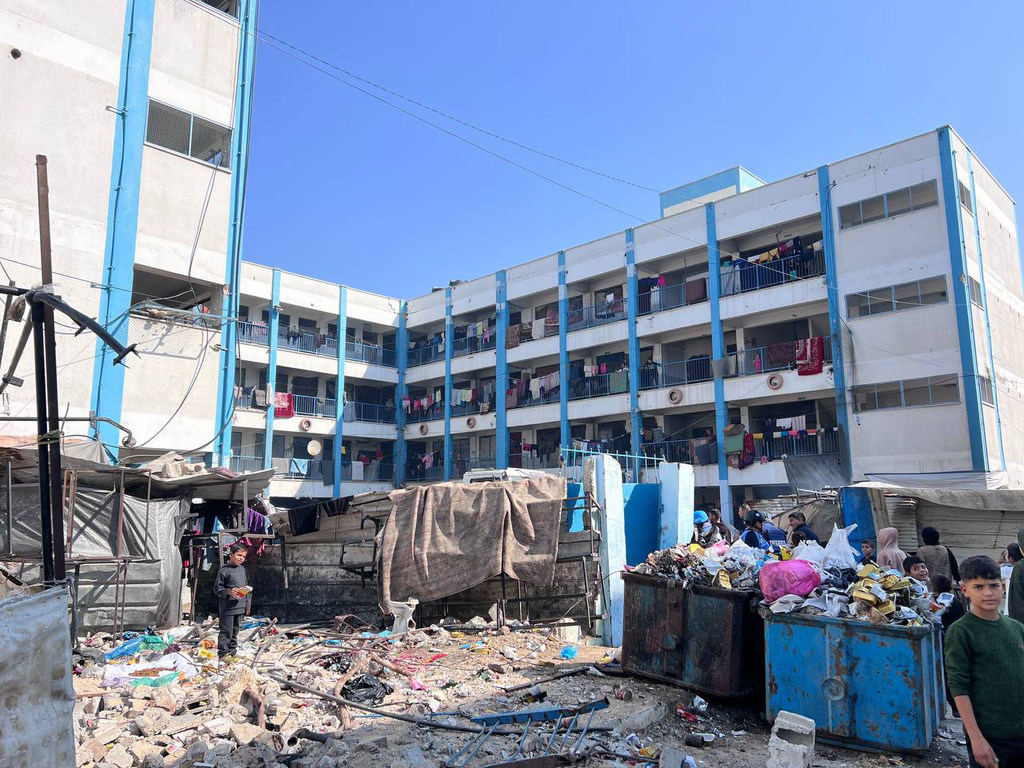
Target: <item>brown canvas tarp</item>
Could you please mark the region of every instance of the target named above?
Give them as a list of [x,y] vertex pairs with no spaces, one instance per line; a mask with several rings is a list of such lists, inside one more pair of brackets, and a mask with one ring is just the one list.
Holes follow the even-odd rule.
[[422,602],[443,598],[478,585],[502,572],[509,578],[549,586],[553,581],[558,545],[558,528],[566,487],[565,479],[552,476],[513,482],[496,482],[476,484],[443,483],[392,492],[392,511],[379,536],[378,581],[381,608],[390,613],[390,604],[415,598]]

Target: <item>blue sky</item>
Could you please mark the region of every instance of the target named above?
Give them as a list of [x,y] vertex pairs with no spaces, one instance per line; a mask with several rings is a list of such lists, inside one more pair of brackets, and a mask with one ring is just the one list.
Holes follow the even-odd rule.
[[[1022,69],[1019,34],[1024,25],[1024,4],[764,2],[696,3],[368,3],[262,0],[261,31],[429,106],[547,153],[661,191],[739,163],[769,181],[951,123],[1017,200],[1024,192]],[[469,279],[633,226],[638,221],[554,185],[365,96],[273,47],[259,43],[245,236],[245,259],[380,293],[410,299],[452,279]],[[610,205],[650,221],[659,215],[657,193],[608,180],[549,160],[380,94],[461,136]]]

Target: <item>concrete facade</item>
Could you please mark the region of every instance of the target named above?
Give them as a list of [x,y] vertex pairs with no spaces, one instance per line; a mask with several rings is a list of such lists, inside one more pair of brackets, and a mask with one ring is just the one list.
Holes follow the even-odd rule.
[[[698,503],[732,508],[743,498],[767,498],[788,488],[782,456],[825,456],[858,480],[870,473],[1006,470],[1012,486],[1024,485],[1024,360],[1014,340],[1024,312],[1014,201],[956,133],[947,127],[767,184],[740,166],[662,193],[660,219],[408,300],[384,296],[240,261],[256,0],[241,0],[229,15],[199,0],[99,0],[89,3],[0,0],[0,100],[20,107],[0,113],[0,257],[12,280],[26,285],[39,280],[34,155],[49,156],[55,268],[61,295],[136,344],[142,357],[116,370],[92,338],[59,335],[60,399],[72,416],[96,410],[130,429],[137,445],[126,448],[116,428],[98,430],[112,452],[133,462],[175,448],[239,470],[276,466],[272,495],[281,498],[320,497],[456,477],[475,467],[558,468],[560,449],[580,443],[607,453],[642,453],[692,465]],[[818,338],[825,361],[819,373],[802,370],[778,351]],[[8,389],[7,414],[31,415],[32,386]],[[726,432],[741,423],[753,444],[745,461],[726,447]],[[32,434],[29,424],[7,423],[7,433]],[[710,434],[723,449],[709,455],[701,444]],[[31,382],[28,360],[16,374]]]

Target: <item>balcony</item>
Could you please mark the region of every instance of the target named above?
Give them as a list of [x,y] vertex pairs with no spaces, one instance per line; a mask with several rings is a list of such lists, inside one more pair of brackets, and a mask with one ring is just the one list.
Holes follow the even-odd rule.
[[789,456],[839,455],[841,443],[839,427],[823,427],[794,434],[790,431],[779,433],[763,433],[763,437],[759,439],[755,437],[755,459],[773,462]]
[[682,283],[660,287],[645,293],[641,292],[638,297],[638,315],[645,315],[678,308],[708,301],[707,278],[699,278]]
[[480,403],[474,401],[465,403],[455,404],[451,406],[451,417],[462,416],[466,416],[478,414],[481,412],[481,408]]
[[485,337],[477,336],[457,338],[453,341],[452,358],[469,355],[484,351],[495,349],[496,343],[495,333],[491,332]]
[[614,373],[599,374],[594,376],[581,378],[570,382],[569,400],[579,400],[629,392],[629,380],[628,371],[621,371]]
[[590,328],[624,319],[628,316],[625,299],[616,300],[569,311],[568,331],[575,331]]
[[445,359],[445,344],[442,342],[419,347],[409,351],[408,358],[408,367],[412,367],[424,365],[432,362]]
[[693,383],[709,381],[713,378],[710,358],[706,356],[699,356],[686,361],[669,362],[654,366],[646,366],[639,371],[640,376],[639,389],[645,390],[676,386]]
[[374,423],[395,424],[395,410],[394,406],[357,402],[347,402],[344,408],[343,417],[345,421],[354,421]]
[[642,449],[645,456],[660,458],[671,463],[678,463],[693,464],[693,451],[690,439],[671,440],[645,444]]
[[312,416],[335,419],[336,417],[336,403],[335,399],[329,398],[318,398],[317,396],[298,394],[293,394],[292,398],[295,415]]
[[528,407],[560,402],[560,392],[558,386],[538,396],[534,396],[528,388],[524,395],[520,396],[517,392],[513,393],[511,392],[506,395],[506,408],[510,410],[512,409]]
[[[793,369],[805,374],[819,373],[823,365],[832,363],[832,350],[830,337],[818,337],[811,339],[804,339],[745,349],[725,355],[726,367],[724,377],[746,376]],[[809,345],[811,352],[807,351]]]
[[239,321],[237,324],[239,341],[264,346],[269,346],[269,328],[265,323],[261,323],[246,321]]
[[234,472],[241,473],[249,473],[262,471],[264,468],[263,457],[249,456],[231,456],[229,463],[229,469]]
[[428,421],[436,420],[444,418],[444,407],[443,403],[437,403],[425,409],[415,410],[410,410],[406,417],[406,423],[418,423]]
[[341,480],[348,482],[392,482],[394,476],[393,465],[390,461],[386,462],[375,460],[368,463],[358,461],[342,460],[341,465]]
[[274,457],[271,460],[271,464],[275,471],[275,478],[310,480],[323,483],[333,482],[333,464],[330,460]]
[[752,263],[745,260],[735,260],[721,267],[721,296],[724,297],[758,290],[783,284],[820,276],[825,273],[824,251],[805,251],[804,253],[788,256],[763,263]]
[[392,348],[383,347],[355,342],[347,341],[345,345],[346,360],[350,361],[395,368],[397,364],[396,359],[396,351]]

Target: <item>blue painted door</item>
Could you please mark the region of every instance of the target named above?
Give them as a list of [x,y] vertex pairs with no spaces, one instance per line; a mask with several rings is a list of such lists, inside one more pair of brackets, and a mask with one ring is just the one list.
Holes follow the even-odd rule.
[[623,483],[625,535],[626,539],[626,556],[628,565],[636,565],[644,561],[648,554],[657,550],[660,519],[660,484],[639,484]]

